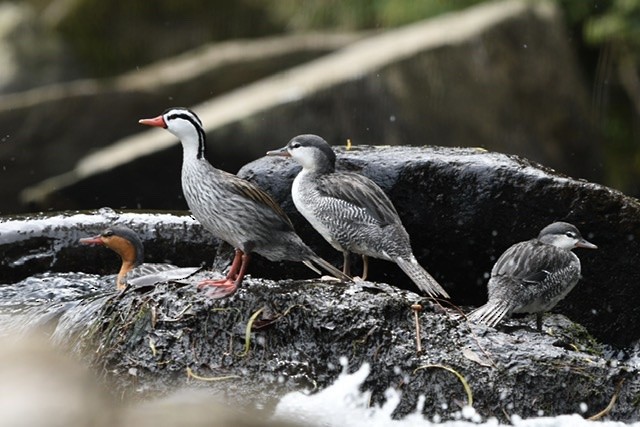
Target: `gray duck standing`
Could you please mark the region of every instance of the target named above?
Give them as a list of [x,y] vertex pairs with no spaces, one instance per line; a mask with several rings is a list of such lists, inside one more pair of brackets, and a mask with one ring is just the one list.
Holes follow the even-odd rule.
[[336,156],[327,142],[317,135],[299,135],[290,140],[286,146],[278,150],[270,151],[266,154],[290,157],[302,165],[302,170],[295,178],[292,187],[292,198],[297,209],[326,240],[336,249],[343,252],[344,260],[343,272],[350,275],[350,265],[349,254],[352,252],[363,255],[364,270],[362,278],[366,279],[369,256],[395,262],[421,290],[433,297],[441,296],[449,298],[448,294],[426,270],[420,266],[412,252],[409,236],[402,224],[394,206],[381,188],[370,179],[355,173],[335,171]]
[[314,264],[322,268],[330,274],[342,280],[350,280],[350,278],[313,252],[294,231],[292,223],[283,210],[270,195],[255,185],[234,175],[213,167],[205,157],[206,142],[204,129],[200,120],[193,111],[183,108],[171,108],[155,118],[138,120],[141,124],[164,128],[177,137],[181,141],[183,149],[182,178],[182,186],[184,195],[190,210],[195,218],[216,237],[235,247],[235,256],[229,271],[225,278],[220,280],[205,280],[198,285],[199,288],[210,286],[214,289],[206,294],[214,298],[223,297],[234,293],[243,280],[252,253],[257,253],[272,261],[280,261],[284,260],[302,262],[320,275]]
[[582,248],[597,249],[597,246],[585,240],[574,225],[564,222],[554,222],[541,230],[537,238],[514,244],[503,253],[493,267],[488,284],[488,302],[468,315],[470,321],[481,323],[494,327],[506,316],[516,313],[536,313],[536,328],[541,331],[543,313],[551,309],[570,292],[580,279],[581,271],[580,259],[570,250],[578,247]]
[[98,245],[107,247],[117,253],[121,258],[121,266],[116,279],[116,288],[123,291],[128,285],[137,286],[150,285],[165,281],[184,279],[198,271],[200,267],[188,267],[180,268],[174,265],[165,263],[144,263],[144,250],[142,242],[137,234],[129,228],[124,226],[114,226],[106,229],[98,235],[80,239],[80,243],[86,245]]

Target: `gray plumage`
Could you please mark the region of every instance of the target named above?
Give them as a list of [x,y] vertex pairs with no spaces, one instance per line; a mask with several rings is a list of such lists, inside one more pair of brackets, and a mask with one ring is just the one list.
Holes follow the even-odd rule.
[[335,154],[326,141],[315,135],[301,135],[294,138],[282,149],[268,152],[269,155],[290,156],[304,167],[296,177],[292,186],[292,198],[297,209],[326,240],[336,249],[343,252],[345,263],[345,272],[348,271],[349,256],[351,252],[395,262],[412,280],[420,289],[433,297],[439,296],[449,297],[445,291],[429,273],[420,266],[412,252],[409,236],[402,224],[397,212],[392,203],[380,187],[367,177],[354,173],[335,171]]
[[576,227],[566,222],[555,222],[542,229],[537,238],[515,244],[509,248],[502,254],[493,267],[488,285],[488,303],[468,314],[468,320],[492,326],[497,325],[503,318],[515,313],[536,313],[537,329],[542,330],[542,313],[550,310],[571,291],[580,279],[581,269],[580,259],[570,250],[576,247],[591,248],[595,250],[596,246],[584,239]]
[[[154,126],[162,126],[179,138],[183,146],[182,185],[184,196],[194,217],[215,236],[225,241],[244,254],[257,253],[272,261],[288,260],[302,262],[319,273],[313,264],[318,265],[330,274],[344,280],[350,279],[337,269],[314,253],[300,238],[295,232],[289,218],[272,197],[255,185],[234,175],[215,168],[205,158],[206,143],[204,130],[198,117],[190,110],[173,107],[155,119],[144,119],[141,123]],[[243,256],[239,277],[227,277],[236,281],[236,285],[241,282],[248,259]]]

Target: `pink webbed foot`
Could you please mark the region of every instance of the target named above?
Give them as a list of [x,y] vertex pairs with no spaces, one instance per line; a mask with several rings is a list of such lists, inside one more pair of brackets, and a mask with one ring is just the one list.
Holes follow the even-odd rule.
[[231,295],[236,292],[237,288],[237,284],[233,280],[224,278],[226,279],[210,280],[205,280],[201,282],[197,285],[197,290],[204,290],[204,295],[210,298],[214,299],[218,299],[226,297]]

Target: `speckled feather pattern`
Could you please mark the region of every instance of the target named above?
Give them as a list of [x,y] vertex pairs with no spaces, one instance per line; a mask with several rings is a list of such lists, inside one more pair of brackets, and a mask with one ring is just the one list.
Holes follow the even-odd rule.
[[398,257],[409,259],[412,255],[409,237],[392,205],[379,187],[364,176],[352,173],[336,173],[319,175],[303,171],[294,180],[292,193],[295,206],[305,217],[337,250],[357,253],[393,261]]
[[580,279],[581,266],[578,257],[571,251],[540,242],[537,238],[514,245],[504,252],[493,267],[491,277],[488,284],[488,303],[469,314],[469,319],[495,326],[503,318],[513,313],[537,313],[547,311],[552,308],[570,292]]
[[266,193],[254,185],[233,175],[215,168],[204,159],[184,158],[182,170],[182,185],[185,198],[194,217],[216,236],[246,253],[255,252],[272,261],[286,260],[301,261],[316,258],[315,254],[304,244],[294,231],[290,221],[276,202]]
[[181,268],[171,264],[163,263],[145,263],[129,271],[125,276],[125,282],[134,286],[151,285],[164,281],[179,280],[184,279],[198,271],[201,267],[187,267]]
[[336,249],[388,260],[396,263],[412,280],[421,290],[434,297],[439,295],[448,297],[447,293],[427,271],[419,265],[412,252],[409,235],[404,228],[394,207],[384,192],[370,179],[358,174],[332,172],[316,173],[304,169],[295,177],[292,189],[292,198],[297,209],[326,240]]

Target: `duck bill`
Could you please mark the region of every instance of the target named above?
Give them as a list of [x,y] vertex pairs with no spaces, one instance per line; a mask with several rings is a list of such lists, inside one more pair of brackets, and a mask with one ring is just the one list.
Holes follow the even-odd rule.
[[291,157],[290,153],[288,152],[287,147],[285,147],[275,150],[268,151],[266,154],[268,156],[276,156],[287,157]]
[[100,235],[97,236],[84,238],[79,239],[79,243],[80,243],[84,245],[104,245]]
[[581,248],[593,249],[597,249],[598,247],[594,244],[583,239],[578,242],[577,242],[575,246]]
[[144,119],[140,119],[139,122],[141,124],[154,127],[158,127],[167,128],[166,122],[165,121],[162,115],[161,115],[154,118]]

